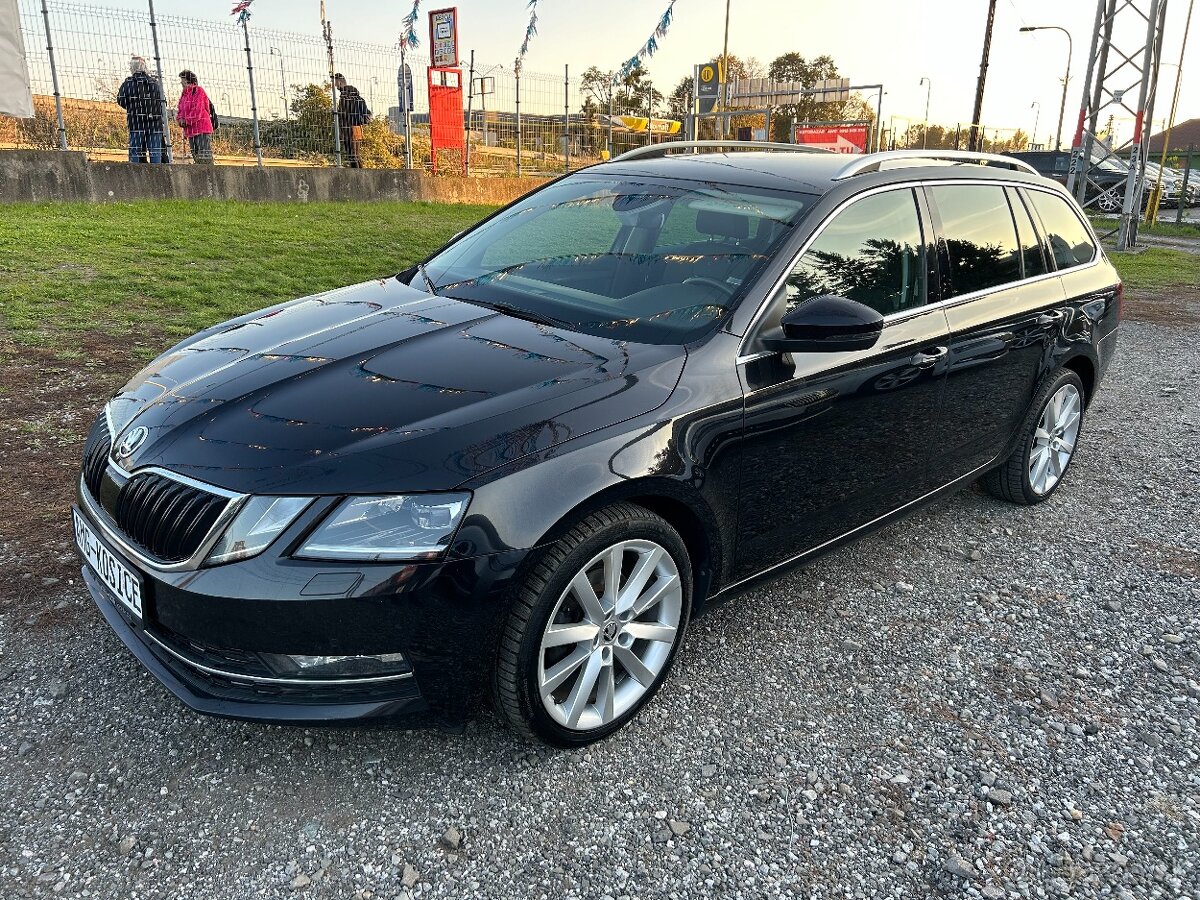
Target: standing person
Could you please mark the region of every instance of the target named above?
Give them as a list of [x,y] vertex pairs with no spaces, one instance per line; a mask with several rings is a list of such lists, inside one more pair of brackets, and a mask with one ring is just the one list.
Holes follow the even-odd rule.
[[212,139],[213,129],[213,109],[210,99],[204,90],[198,83],[198,79],[194,72],[185,69],[179,73],[182,91],[178,105],[176,117],[188,141],[194,161],[198,164],[213,165]]
[[129,136],[129,162],[134,163],[144,163],[148,157],[150,163],[162,163],[162,141],[164,128],[162,91],[158,83],[148,75],[146,59],[134,55],[130,62],[130,76],[125,79],[118,91],[117,102],[126,111]]
[[347,165],[352,168],[361,168],[360,151],[363,135],[363,126],[369,122],[372,114],[357,88],[347,83],[345,77],[337,72],[334,76],[334,83],[339,93],[338,116],[341,144],[347,159]]

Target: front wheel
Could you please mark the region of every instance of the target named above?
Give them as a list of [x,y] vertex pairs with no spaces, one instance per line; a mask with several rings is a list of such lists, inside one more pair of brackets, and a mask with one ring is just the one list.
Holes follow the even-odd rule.
[[1067,369],[1059,369],[1040,390],[1022,426],[1022,440],[1011,456],[1001,465],[984,476],[981,483],[992,495],[1008,501],[1024,505],[1039,503],[1051,496],[1060,484],[1071,462],[1079,434],[1085,407],[1083,385],[1077,374]]
[[563,747],[582,746],[608,736],[631,720],[661,686],[681,645],[691,610],[691,570],[686,545],[666,521],[637,505],[620,503],[591,514],[544,550],[520,588],[502,636],[494,679],[494,693],[498,710],[511,727],[530,738]]

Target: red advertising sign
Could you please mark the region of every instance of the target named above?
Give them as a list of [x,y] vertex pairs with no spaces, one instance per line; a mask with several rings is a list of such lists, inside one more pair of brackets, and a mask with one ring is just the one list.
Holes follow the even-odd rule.
[[849,124],[845,125],[795,125],[795,143],[829,150],[840,153],[861,154],[866,152],[869,142],[870,127],[865,124]]

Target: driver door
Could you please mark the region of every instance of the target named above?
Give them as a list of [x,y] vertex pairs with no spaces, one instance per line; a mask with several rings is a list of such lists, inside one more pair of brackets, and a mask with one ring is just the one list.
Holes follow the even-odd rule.
[[[931,267],[937,264],[934,242],[923,207],[924,198],[907,187],[862,196],[841,209],[816,233],[745,345],[739,367],[745,401],[745,435],[742,443],[740,509],[735,577],[744,578],[826,544],[920,497],[934,487],[928,468],[930,434],[940,412],[950,336],[946,318],[940,307],[928,308]],[[865,303],[886,317],[879,342],[868,350],[792,353],[762,351],[755,338],[777,328],[782,314],[821,294],[835,294]]]

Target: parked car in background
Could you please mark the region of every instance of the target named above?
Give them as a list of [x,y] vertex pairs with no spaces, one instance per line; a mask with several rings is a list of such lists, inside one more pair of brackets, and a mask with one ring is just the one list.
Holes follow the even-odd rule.
[[208,329],[165,352],[110,399],[88,434],[73,519],[85,582],[108,623],[140,661],[186,705],[209,714],[288,723],[462,722],[486,696],[519,734],[572,747],[606,737],[634,717],[665,681],[695,613],[979,479],[994,496],[1028,506],[1054,496],[1070,468],[1088,406],[1115,352],[1123,286],[1074,199],[1018,159],[941,151],[906,151],[852,157],[816,152],[713,152],[706,143],[651,146],[569,175],[515,201],[400,274],[278,305]]
[[[1121,211],[1128,179],[1128,164],[1110,157],[1103,159],[1095,159],[1089,172],[1090,183],[1084,205],[1105,214],[1114,214]],[[1071,154],[1065,151],[1029,151],[1006,154],[1030,164],[1042,175],[1065,185],[1068,179]],[[1195,206],[1200,196],[1200,187],[1192,183],[1184,193],[1182,179],[1164,171],[1161,207],[1178,207],[1182,195],[1186,206]],[[1150,190],[1157,181],[1158,165],[1148,161],[1146,165],[1146,190],[1143,196],[1142,209],[1148,200]]]

